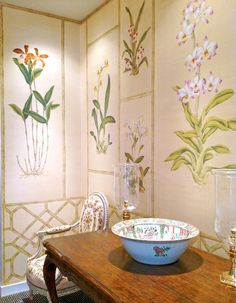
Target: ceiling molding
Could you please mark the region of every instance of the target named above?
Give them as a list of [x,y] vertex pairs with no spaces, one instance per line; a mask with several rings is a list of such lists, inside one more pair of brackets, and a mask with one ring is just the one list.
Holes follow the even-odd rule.
[[107,4],[112,0],[106,0],[105,2],[98,7],[93,11],[90,13],[84,18],[80,21],[81,23],[86,22],[88,18],[89,18],[99,11],[100,10]]
[[99,6],[90,13],[84,18],[82,20],[78,20],[62,16],[37,10],[16,5],[3,2],[0,1],[0,6],[10,8],[27,12],[31,13],[45,16],[57,19],[64,21],[72,22],[74,23],[81,24],[101,9],[109,2],[112,0],[107,0]]
[[73,22],[74,23],[81,24],[81,21],[65,17],[49,13],[43,12],[41,11],[28,8],[15,5],[2,2],[0,2],[0,4],[3,8],[4,7],[10,8],[27,12],[31,13],[45,16],[53,18],[58,19],[65,21]]

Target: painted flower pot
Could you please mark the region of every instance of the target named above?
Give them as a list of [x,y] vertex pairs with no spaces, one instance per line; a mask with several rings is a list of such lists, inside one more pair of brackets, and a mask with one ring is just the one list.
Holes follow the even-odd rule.
[[119,222],[112,227],[112,232],[120,237],[124,247],[131,257],[137,261],[145,264],[156,265],[163,265],[170,264],[178,260],[180,256],[184,253],[188,246],[189,240],[199,235],[199,229],[190,224],[183,222],[174,220],[157,218],[142,218]]

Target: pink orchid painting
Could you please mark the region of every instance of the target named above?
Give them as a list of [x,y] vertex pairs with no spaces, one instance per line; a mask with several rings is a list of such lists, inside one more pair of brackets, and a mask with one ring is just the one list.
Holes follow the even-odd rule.
[[[165,161],[172,162],[171,170],[177,170],[183,165],[187,166],[195,182],[199,184],[205,183],[211,170],[218,167],[213,166],[210,162],[216,155],[230,153],[230,149],[225,145],[221,144],[211,145],[207,144],[208,138],[214,134],[221,131],[236,131],[236,118],[227,119],[210,115],[212,109],[217,106],[221,106],[234,95],[233,89],[227,88],[219,91],[222,81],[213,71],[209,71],[208,74],[204,75],[202,69],[203,64],[206,64],[217,56],[218,48],[218,42],[212,41],[206,34],[202,42],[198,37],[198,26],[203,23],[208,24],[213,14],[213,8],[207,4],[205,0],[189,0],[183,11],[183,19],[181,23],[182,28],[177,36],[178,44],[182,47],[188,43],[193,45],[191,53],[186,56],[185,65],[191,75],[190,79],[186,80],[182,86],[175,86],[174,90],[177,94],[178,100],[182,106],[185,117],[190,127],[189,130],[174,132],[186,145],[174,151],[167,157]],[[236,164],[230,164],[222,167],[225,168],[236,168]],[[202,98],[206,99],[209,95],[210,102],[204,105]]]
[[123,41],[124,47],[124,51],[122,52],[122,56],[124,59],[125,67],[124,72],[128,72],[133,76],[139,74],[140,68],[143,64],[144,62],[148,67],[148,60],[146,55],[145,57],[143,43],[151,27],[147,28],[140,36],[139,25],[141,19],[145,4],[145,0],[144,0],[139,10],[136,20],[134,20],[132,13],[128,7],[124,7],[128,15],[130,24],[128,29],[129,37],[130,38],[128,42],[124,40]]

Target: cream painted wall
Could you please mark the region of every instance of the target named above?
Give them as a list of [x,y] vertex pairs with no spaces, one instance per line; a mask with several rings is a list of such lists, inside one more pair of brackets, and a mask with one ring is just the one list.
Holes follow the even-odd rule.
[[[84,86],[86,74],[86,57],[84,53],[86,31],[85,26],[49,17],[26,12],[16,9],[9,8],[2,6],[3,30],[3,60],[4,76],[3,80],[4,93],[2,105],[2,128],[3,182],[2,208],[3,214],[3,267],[2,280],[5,285],[20,281],[25,278],[26,260],[36,250],[37,244],[35,233],[46,226],[55,226],[75,222],[78,218],[82,201],[87,189],[84,180],[87,172],[87,168],[84,162],[86,151],[83,139],[83,131],[86,131],[84,117],[86,117],[85,96],[86,89],[80,89]],[[50,142],[47,159],[44,172],[33,175],[25,175],[20,169],[16,158],[18,154],[22,164],[27,156],[23,123],[22,119],[10,108],[9,104],[13,103],[22,108],[29,95],[29,91],[25,80],[11,58],[19,56],[12,49],[19,48],[24,49],[25,44],[29,44],[29,51],[34,53],[34,48],[39,48],[39,54],[47,54],[49,58],[44,58],[46,65],[40,76],[36,79],[37,85],[33,89],[38,91],[44,96],[51,86],[55,85],[51,101],[61,105],[51,112],[49,124]],[[30,125],[28,123],[29,141],[29,146],[32,152]],[[40,131],[38,138],[39,143],[42,130],[39,125]],[[31,162],[33,162],[33,155],[31,154]]]
[[[175,171],[171,171],[171,162],[163,162],[171,152],[186,145],[173,133],[177,130],[185,131],[190,129],[184,115],[182,107],[177,95],[172,88],[176,85],[182,86],[185,80],[193,78],[194,73],[188,71],[185,65],[185,58],[193,50],[192,42],[179,46],[176,37],[181,28],[182,12],[188,1],[158,0],[156,7],[156,97],[156,106],[155,119],[156,123],[155,146],[155,193],[156,198],[155,202],[156,208],[155,215],[163,217],[169,217],[190,222],[199,227],[201,231],[211,235],[215,234],[214,229],[215,209],[213,177],[210,173],[204,185],[199,185],[194,181],[189,170],[184,165]],[[202,62],[201,71],[202,77],[207,77],[210,71],[223,80],[218,91],[228,88],[236,89],[235,65],[236,61],[234,52],[236,40],[236,35],[234,23],[236,8],[235,1],[219,1],[207,0],[206,4],[212,6],[214,13],[209,18],[209,24],[201,23],[196,27],[196,38],[201,44],[206,34],[211,42],[215,40],[218,44],[217,55],[210,60]],[[230,130],[226,131],[218,131],[207,141],[209,145],[223,144],[230,148],[230,154],[214,154],[214,158],[208,164],[218,167],[236,163],[236,147],[235,143],[236,135],[235,131]],[[230,119],[236,116],[236,98],[234,95],[230,100],[214,108],[210,115]],[[201,98],[200,109],[204,106],[214,97],[214,93],[207,93]]]
[[[154,18],[153,13],[154,1],[148,0],[145,4],[139,23],[138,40],[140,39],[146,29],[150,29],[141,45],[145,48],[144,53],[148,59],[148,66],[145,64],[141,65],[138,75],[130,75],[130,72],[124,72],[125,68],[124,51],[124,40],[130,43],[129,28],[129,17],[124,7],[129,7],[134,20],[136,20],[143,1],[130,0],[124,1],[112,0],[105,6],[87,20],[87,32],[88,100],[88,192],[101,190],[106,194],[109,199],[111,210],[111,220],[113,223],[120,218],[116,210],[113,199],[113,164],[126,161],[125,153],[131,153],[131,148],[130,135],[128,135],[128,125],[133,129],[137,126],[140,120],[142,127],[139,131],[145,130],[143,137],[137,142],[137,150],[143,143],[143,148],[139,155],[144,157],[141,164],[144,169],[149,166],[149,170],[143,181],[145,187],[144,192],[140,192],[140,201],[137,212],[151,216],[153,212],[153,112],[154,101],[153,88],[154,81],[153,77],[154,71],[153,57],[154,37]],[[107,126],[107,130],[110,134],[112,143],[105,153],[97,153],[94,139],[89,132],[94,130],[94,121],[91,115],[94,106],[93,101],[96,97],[96,92],[93,90],[97,80],[97,72],[106,60],[108,60],[109,65],[103,73],[102,83],[104,87],[101,87],[102,96],[101,101],[105,94],[105,89],[107,81],[107,74],[110,74],[111,84],[111,89],[109,107],[109,114],[115,118],[116,122]]]
[[[182,11],[188,1],[182,0],[146,0],[144,11],[141,19],[139,36],[148,26],[152,27],[143,43],[149,66],[143,65],[136,77],[124,72],[125,64],[122,54],[124,50],[124,40],[129,41],[129,20],[125,7],[129,7],[135,19],[143,0],[112,0],[90,17],[80,26],[59,20],[3,8],[4,32],[4,104],[2,116],[5,120],[2,136],[6,145],[2,153],[7,155],[3,163],[3,191],[7,195],[3,197],[4,231],[4,283],[9,284],[23,279],[25,258],[32,253],[35,242],[34,232],[44,225],[54,225],[75,219],[79,210],[80,198],[93,191],[103,191],[108,197],[111,208],[111,225],[120,219],[113,202],[113,179],[112,164],[126,161],[124,154],[128,149],[130,144],[125,127],[128,122],[133,125],[140,117],[146,131],[143,140],[144,165],[151,168],[144,182],[146,191],[140,195],[140,203],[138,211],[145,215],[172,218],[187,221],[196,225],[211,238],[214,234],[214,224],[215,210],[213,194],[213,178],[210,174],[205,184],[199,185],[194,182],[190,173],[184,165],[175,171],[171,171],[171,163],[164,161],[171,152],[184,145],[174,133],[177,130],[188,130],[188,125],[184,116],[181,104],[172,88],[177,84],[181,85],[191,76],[184,64],[186,56],[192,49],[191,45],[178,46],[176,36],[181,28]],[[15,149],[19,146],[21,126],[8,107],[9,102],[24,94],[24,89],[20,89],[22,81],[11,63],[11,52],[16,42],[23,45],[27,39],[30,44],[39,43],[45,51],[49,49],[54,58],[54,68],[50,68],[50,76],[42,86],[53,80],[57,83],[56,101],[60,102],[61,106],[54,118],[53,131],[56,132],[54,144],[56,148],[55,153],[50,156],[57,172],[55,178],[49,173],[45,178],[23,179],[18,177],[15,161]],[[235,89],[235,64],[234,55],[236,33],[233,25],[236,8],[234,0],[225,2],[210,0],[206,2],[213,7],[214,12],[208,25],[201,25],[197,34],[201,41],[207,33],[210,40],[218,43],[217,55],[202,68],[203,73],[213,72],[223,80],[221,87]],[[111,80],[111,91],[109,112],[116,120],[116,124],[109,124],[108,129],[114,145],[109,146],[107,155],[96,153],[96,147],[90,133],[94,126],[91,115],[98,69],[108,60],[109,65],[104,71],[102,80],[101,105],[104,97],[108,73]],[[228,154],[220,154],[212,160],[212,165],[220,166],[236,162],[235,131],[217,132],[210,140],[211,144],[226,144],[232,152]],[[236,116],[235,95],[229,101],[215,109],[213,114],[229,119]],[[44,180],[49,179],[52,185],[48,191]],[[28,221],[32,223],[28,228],[23,223]],[[17,256],[18,251],[23,249],[24,253]],[[13,80],[16,89],[11,89]],[[25,192],[22,188],[33,189]],[[211,250],[210,246],[201,248]],[[51,199],[45,201],[46,196]],[[14,30],[18,31],[17,37]],[[208,101],[205,96],[204,102]]]
[[[147,185],[151,188],[142,196],[140,211],[145,214],[182,220],[195,224],[201,229],[205,244],[198,244],[202,249],[206,249],[212,252],[210,239],[215,240],[214,224],[215,214],[214,187],[213,178],[210,173],[204,185],[198,185],[185,165],[175,171],[171,171],[171,162],[164,162],[168,155],[175,150],[185,145],[175,134],[176,130],[188,130],[189,126],[185,118],[181,104],[176,93],[171,88],[176,85],[181,85],[194,74],[189,72],[185,66],[185,59],[193,48],[191,43],[179,47],[176,37],[181,28],[182,12],[188,1],[184,0],[145,0],[145,8],[140,26],[144,29],[151,25],[151,31],[144,43],[145,51],[150,60],[148,69],[143,68],[136,78],[124,73],[124,64],[122,56],[123,48],[123,40],[128,40],[128,24],[125,6],[128,6],[134,15],[136,14],[143,1],[121,0],[112,2],[87,20],[88,42],[88,50],[92,49],[90,44],[100,43],[104,37],[118,28],[120,37],[118,46],[120,50],[119,65],[120,73],[119,82],[120,104],[118,125],[120,134],[120,156],[119,161],[125,161],[124,151],[128,144],[123,125],[128,119],[130,122],[142,112],[149,134],[145,139],[145,158],[153,171],[147,178]],[[235,89],[234,56],[235,42],[235,29],[233,21],[236,8],[234,0],[225,2],[210,0],[205,5],[212,5],[214,12],[209,18],[209,24],[200,24],[196,31],[196,39],[202,42],[206,34],[210,40],[218,43],[217,55],[210,60],[203,62],[201,70],[203,75],[207,77],[211,71],[223,81],[218,91],[228,88]],[[206,142],[211,145],[224,144],[232,151],[226,154],[214,154],[214,158],[209,163],[213,166],[219,167],[236,163],[235,131],[231,130],[227,132],[218,131]],[[88,177],[89,190],[102,188],[111,200],[113,195],[112,188],[112,176],[111,172],[102,171],[103,162],[99,162],[100,169],[94,171],[89,166]],[[236,117],[235,95],[230,100],[212,110],[211,114],[226,119],[230,119]],[[206,93],[200,106],[200,111],[215,94],[212,93]],[[91,72],[89,57],[88,59],[89,72]],[[117,4],[119,8],[118,12],[119,16],[117,21]],[[88,122],[91,116],[88,111]],[[100,22],[103,18],[107,22]],[[88,104],[92,101],[89,97]],[[107,162],[103,167],[107,167]],[[155,45],[152,44],[155,39]]]

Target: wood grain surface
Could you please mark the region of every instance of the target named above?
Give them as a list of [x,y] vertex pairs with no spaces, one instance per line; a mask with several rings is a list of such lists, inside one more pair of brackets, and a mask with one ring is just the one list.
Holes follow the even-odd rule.
[[194,248],[189,248],[175,264],[158,266],[154,265],[144,265],[133,260],[125,251],[122,246],[120,239],[111,233],[111,231],[100,232],[81,234],[50,239],[43,242],[47,250],[47,258],[45,263],[44,272],[47,281],[47,285],[53,297],[52,302],[58,303],[55,293],[53,280],[55,275],[53,273],[55,265],[70,279],[76,283],[89,296],[98,303],[150,303],[159,302],[163,303],[178,302],[185,303],[189,302],[204,303],[236,303],[236,292],[233,288],[227,287],[219,282],[219,277],[220,273],[229,269],[230,265],[229,261],[214,255],[199,250]]

